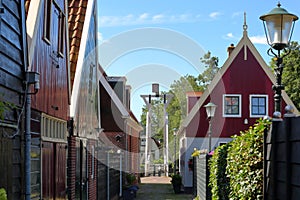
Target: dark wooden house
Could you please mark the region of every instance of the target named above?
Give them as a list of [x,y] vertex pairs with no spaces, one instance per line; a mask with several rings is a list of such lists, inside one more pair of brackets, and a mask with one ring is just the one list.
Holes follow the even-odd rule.
[[31,133],[32,138],[31,151],[31,172],[32,176],[31,183],[31,199],[65,199],[67,186],[66,171],[67,164],[66,160],[67,156],[67,123],[69,110],[70,98],[69,58],[67,26],[67,5],[65,0],[46,0],[42,1],[30,0],[26,0],[26,6],[27,16],[26,21],[28,45],[28,58],[30,70],[40,73],[40,90],[34,95],[32,95],[31,114]]
[[7,194],[8,199],[22,199],[24,191],[23,185],[24,181],[23,158],[23,136],[24,128],[23,119],[25,111],[25,77],[25,73],[27,70],[27,54],[25,26],[25,11],[24,6],[25,4],[23,0],[17,1],[12,1],[4,0],[0,2],[0,188],[4,188]]

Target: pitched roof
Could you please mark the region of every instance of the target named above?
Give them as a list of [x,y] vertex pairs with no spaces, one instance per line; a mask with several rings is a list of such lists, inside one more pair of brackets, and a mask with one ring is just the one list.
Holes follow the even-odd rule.
[[[240,51],[244,49],[244,55],[247,56],[247,49],[243,47],[248,47],[248,48],[254,56],[263,70],[274,85],[276,83],[276,79],[273,73],[261,56],[250,40],[247,34],[247,31],[244,27],[244,31],[243,36],[237,45],[228,58],[225,62],[223,66],[215,76],[211,83],[205,91],[201,97],[194,106],[188,115],[183,122],[181,126],[181,130],[189,125],[192,120],[196,115],[201,107],[203,107],[203,105],[206,100],[214,89],[219,81],[220,81],[225,73],[231,65],[232,63],[236,58]],[[288,96],[285,91],[282,91],[282,95],[283,99],[287,104],[292,105],[296,110],[296,108],[293,103]],[[297,109],[296,112],[298,113]]]
[[70,71],[71,85],[71,89],[72,91],[76,69],[79,51],[81,41],[82,37],[82,32],[85,18],[88,1],[89,0],[70,0],[68,3],[68,16],[69,36],[70,57]]

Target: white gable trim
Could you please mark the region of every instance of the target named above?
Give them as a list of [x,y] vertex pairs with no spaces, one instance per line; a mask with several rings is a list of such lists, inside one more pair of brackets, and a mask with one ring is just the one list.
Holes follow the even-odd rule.
[[[223,66],[215,76],[211,83],[197,102],[191,110],[187,117],[185,119],[182,124],[183,128],[188,126],[191,121],[195,116],[199,110],[203,105],[203,104],[214,89],[233,61],[241,50],[242,48],[246,48],[248,47],[266,74],[273,84],[277,83],[276,82],[275,76],[271,70],[265,62],[246,34],[244,34],[242,38],[236,47],[232,52],[230,56],[225,62]],[[288,96],[285,91],[282,91],[282,95],[283,99],[287,104],[292,105],[295,109],[295,113],[299,115],[299,112],[291,100]]]

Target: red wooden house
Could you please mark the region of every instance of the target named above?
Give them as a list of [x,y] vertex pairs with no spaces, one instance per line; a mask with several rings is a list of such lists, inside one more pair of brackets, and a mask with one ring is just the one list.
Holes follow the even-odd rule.
[[67,27],[67,5],[65,0],[48,0],[42,1],[30,0],[26,0],[26,6],[27,16],[26,21],[28,45],[28,58],[30,70],[40,73],[40,89],[36,95],[32,95],[31,118],[31,131],[32,135],[31,150],[31,199],[62,199],[66,197],[66,168],[67,164],[66,160],[67,152],[67,124],[70,100],[69,63],[69,57]]
[[[217,105],[215,116],[212,120],[212,149],[221,144],[230,141],[232,135],[239,134],[239,132],[247,129],[254,124],[257,119],[266,116],[271,116],[274,111],[274,106],[272,86],[275,82],[275,77],[270,69],[264,61],[250,40],[247,34],[247,27],[245,24],[243,36],[235,48],[232,46],[228,48],[229,52],[229,57],[214,78],[206,91],[202,95],[197,102],[191,101],[192,105],[187,105],[192,108],[180,128],[180,170],[183,176],[183,183],[186,188],[192,187],[192,172],[188,167],[188,162],[194,149],[208,149],[208,122],[205,107],[210,101]],[[282,110],[286,104],[293,105],[287,94],[283,90],[283,97]]]

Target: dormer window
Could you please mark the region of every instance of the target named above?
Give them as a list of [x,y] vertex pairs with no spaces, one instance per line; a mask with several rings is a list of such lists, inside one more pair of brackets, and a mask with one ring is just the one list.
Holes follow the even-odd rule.
[[224,95],[223,96],[223,116],[226,117],[241,117],[241,95],[239,94],[226,94]]

